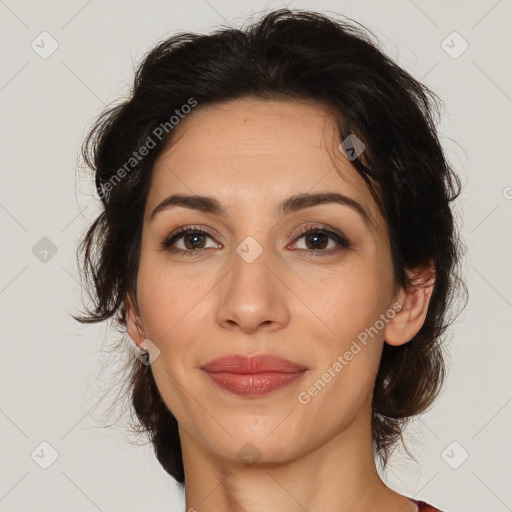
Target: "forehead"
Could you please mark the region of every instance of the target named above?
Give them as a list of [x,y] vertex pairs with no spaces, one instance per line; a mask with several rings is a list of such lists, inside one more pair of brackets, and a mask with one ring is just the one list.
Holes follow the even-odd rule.
[[333,138],[335,127],[329,112],[325,107],[304,102],[280,100],[263,100],[246,98],[197,108],[181,122],[167,150],[159,158],[172,158],[176,163],[185,157],[188,164],[192,163],[195,157],[201,158],[208,153],[214,153],[226,167],[234,167],[252,160],[263,161],[270,158],[277,163],[275,157],[282,156],[278,161],[284,164],[284,156],[289,157],[299,153],[309,153],[318,158],[321,153],[325,153],[325,138]]
[[218,196],[225,203],[266,201],[277,202],[283,197],[295,194],[328,190],[345,194],[364,205],[372,217],[377,215],[376,206],[365,182],[340,150],[338,129],[333,115],[326,106],[304,101],[251,99],[245,98],[203,107],[199,106],[179,124],[170,142],[155,163],[148,203],[153,204],[169,193],[181,193]]

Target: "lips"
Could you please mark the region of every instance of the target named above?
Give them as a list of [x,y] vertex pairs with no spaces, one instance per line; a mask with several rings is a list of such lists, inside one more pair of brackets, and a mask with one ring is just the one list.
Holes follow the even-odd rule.
[[259,396],[289,385],[301,377],[307,372],[308,368],[288,360],[273,356],[265,355],[247,357],[239,355],[233,355],[216,359],[201,367],[211,380],[215,384],[222,389],[237,395],[246,396]]
[[221,372],[225,372],[241,374],[254,374],[271,372],[290,373],[301,372],[309,369],[307,367],[282,358],[268,355],[261,355],[249,357],[238,355],[230,355],[213,360],[201,367],[203,370],[214,373]]

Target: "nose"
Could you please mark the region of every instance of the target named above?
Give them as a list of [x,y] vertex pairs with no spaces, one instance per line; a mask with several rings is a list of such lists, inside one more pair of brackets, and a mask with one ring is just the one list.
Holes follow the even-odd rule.
[[270,251],[264,251],[253,261],[234,253],[233,260],[233,265],[219,288],[220,297],[216,315],[218,324],[223,328],[236,329],[249,335],[261,330],[269,332],[284,328],[290,322],[290,312],[288,302],[290,298],[290,291],[278,276],[280,272],[278,262],[270,256]]

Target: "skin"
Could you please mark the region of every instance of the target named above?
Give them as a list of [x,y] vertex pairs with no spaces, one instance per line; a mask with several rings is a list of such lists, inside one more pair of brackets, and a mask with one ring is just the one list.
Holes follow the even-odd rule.
[[[173,141],[155,163],[144,219],[136,302],[128,295],[127,329],[133,341],[156,357],[151,366],[161,396],[178,421],[186,479],[185,489],[187,510],[314,512],[329,510],[346,511],[412,512],[418,508],[408,499],[386,486],[377,473],[371,443],[371,402],[373,386],[384,343],[400,345],[408,342],[422,327],[433,286],[399,288],[394,280],[386,225],[366,185],[338,147],[337,128],[329,111],[320,105],[296,101],[241,99],[206,107],[199,107],[178,125]],[[242,397],[220,390],[199,368],[212,359],[229,354],[273,354],[309,367],[309,371],[293,384],[257,398]],[[366,328],[372,326],[398,302],[401,308],[369,342],[306,405],[298,400],[298,394],[308,390]],[[368,220],[350,206],[324,203],[278,217],[278,205],[292,194],[336,191],[357,201],[367,213]],[[151,219],[151,211],[170,194],[212,195],[227,209],[224,216],[178,206],[162,210]],[[185,257],[161,248],[160,242],[184,225],[208,230],[211,235],[180,237],[171,248],[200,251]],[[344,248],[326,235],[318,242],[299,235],[299,228],[311,226],[345,234],[352,246]],[[250,264],[235,251],[248,236],[256,240],[263,252]],[[254,465],[244,464],[237,453],[250,442],[261,457]]]

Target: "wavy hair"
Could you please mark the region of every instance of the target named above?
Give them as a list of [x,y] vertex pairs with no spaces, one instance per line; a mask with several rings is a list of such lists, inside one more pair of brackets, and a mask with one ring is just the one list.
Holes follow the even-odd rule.
[[[391,452],[400,440],[408,419],[428,409],[440,391],[445,375],[443,335],[450,322],[450,307],[462,282],[456,271],[460,256],[456,226],[450,203],[460,194],[460,181],[445,158],[435,127],[442,103],[437,96],[383,53],[374,35],[356,22],[335,19],[310,11],[280,9],[266,13],[244,28],[223,28],[209,34],[180,33],[161,42],[146,55],[137,70],[129,97],[108,109],[96,120],[82,146],[82,157],[94,175],[96,188],[101,200],[101,213],[84,233],[76,253],[84,284],[93,305],[73,318],[83,323],[100,322],[109,319],[121,330],[126,327],[126,296],[135,297],[143,217],[153,164],[165,146],[172,143],[173,130],[154,138],[156,131],[194,97],[199,107],[245,97],[265,99],[294,99],[323,103],[336,115],[341,141],[353,133],[366,145],[364,157],[351,161],[355,169],[365,180],[387,223],[395,283],[404,287],[411,285],[411,270],[432,266],[435,271],[435,283],[425,322],[411,342],[395,347],[385,344],[373,391],[372,426],[374,452],[385,467]],[[132,356],[127,362],[129,377],[124,380],[140,430],[150,437],[159,463],[182,485],[185,477],[177,421],[161,398],[150,367]],[[155,144],[143,158],[138,158],[149,136]]]

